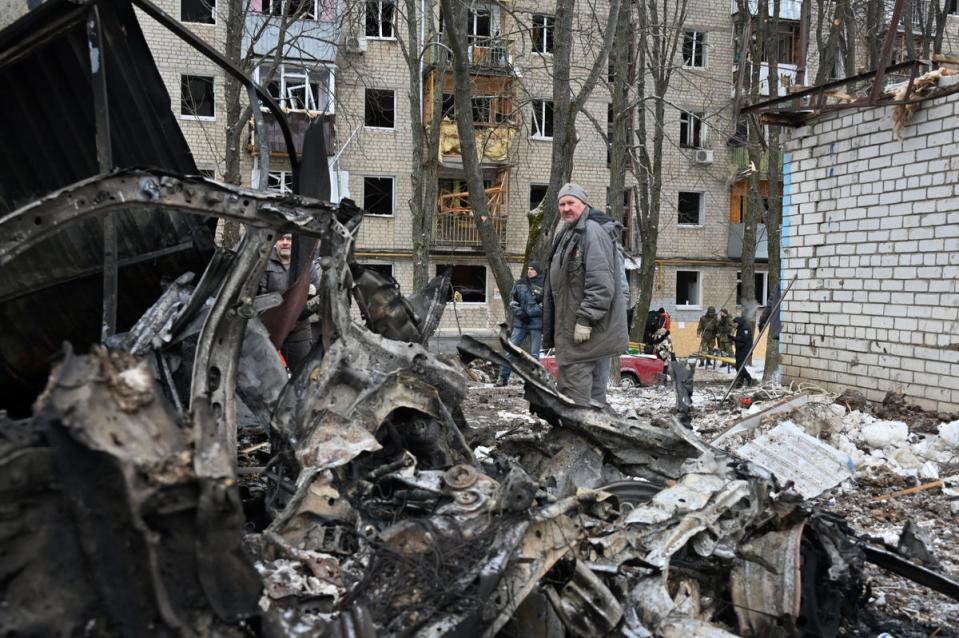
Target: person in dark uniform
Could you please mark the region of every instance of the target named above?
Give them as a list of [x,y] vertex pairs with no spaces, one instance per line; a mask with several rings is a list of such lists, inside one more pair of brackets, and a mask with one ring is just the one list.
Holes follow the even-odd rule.
[[735,335],[733,340],[735,345],[735,358],[737,373],[737,378],[734,386],[737,387],[743,385],[749,386],[754,384],[754,380],[749,373],[746,367],[746,361],[753,344],[753,332],[747,320],[743,317],[737,317],[733,319],[736,330]]

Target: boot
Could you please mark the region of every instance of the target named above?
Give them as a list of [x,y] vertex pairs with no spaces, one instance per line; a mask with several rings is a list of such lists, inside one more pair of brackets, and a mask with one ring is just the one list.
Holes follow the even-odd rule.
[[506,377],[500,376],[500,378],[499,376],[494,384],[495,387],[504,387],[508,385],[508,380]]

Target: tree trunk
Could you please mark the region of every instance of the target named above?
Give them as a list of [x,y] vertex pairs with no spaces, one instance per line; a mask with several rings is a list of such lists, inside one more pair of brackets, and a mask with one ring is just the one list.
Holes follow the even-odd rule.
[[467,22],[467,4],[456,0],[441,0],[441,9],[445,18],[445,25],[453,59],[454,101],[461,152],[473,219],[479,234],[482,246],[501,297],[505,313],[514,279],[505,258],[499,237],[490,221],[488,202],[483,183],[472,118],[470,62],[468,56],[468,46],[464,29]]
[[[222,178],[225,183],[240,184],[240,148],[243,129],[243,124],[240,120],[242,107],[240,98],[243,86],[229,74],[225,74],[226,130],[225,164]],[[232,61],[239,62],[242,55],[242,38],[245,13],[243,0],[227,0],[225,55]],[[222,241],[224,246],[232,249],[238,245],[241,235],[239,221],[227,220],[223,222]]]
[[[782,185],[780,160],[782,151],[781,140],[781,127],[771,125],[768,129],[768,199],[769,205],[766,220],[767,251],[768,255],[767,289],[770,293],[780,291],[781,271],[781,257]],[[780,360],[779,339],[772,339],[772,325],[775,319],[771,312],[768,321],[766,349],[763,378],[763,382],[777,380]],[[780,0],[774,0],[772,20],[772,32],[778,32],[780,13]],[[771,52],[769,57],[770,77],[778,77],[778,50]],[[773,294],[772,298],[779,299],[777,295]]]
[[[575,96],[571,94],[572,45],[578,38],[574,37],[573,27],[575,0],[558,0],[554,20],[553,81],[553,135],[550,176],[547,191],[541,207],[543,215],[531,217],[526,254],[537,254],[543,262],[548,261],[551,238],[558,221],[558,193],[563,184],[571,179],[574,155],[577,142],[576,129],[576,117],[595,87],[602,73],[608,72],[607,58],[615,38],[621,0],[611,0],[602,43],[588,75],[581,88]],[[594,193],[592,199],[599,196]]]
[[442,47],[435,47],[438,60],[430,74],[433,89],[432,116],[428,124],[424,119],[425,79],[421,63],[426,43],[420,41],[420,21],[425,21],[425,33],[432,35],[434,31],[432,18],[435,5],[431,0],[427,4],[424,15],[418,15],[417,0],[405,0],[407,42],[400,42],[408,69],[410,81],[409,100],[413,154],[411,180],[412,197],[410,201],[412,242],[413,246],[413,289],[418,290],[427,284],[430,278],[430,253],[432,245],[433,220],[437,204],[437,185],[439,134],[441,120],[442,86],[446,55]]

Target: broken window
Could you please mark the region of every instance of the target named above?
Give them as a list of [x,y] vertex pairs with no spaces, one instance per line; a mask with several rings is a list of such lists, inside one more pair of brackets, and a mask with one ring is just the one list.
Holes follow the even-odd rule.
[[532,122],[532,133],[531,137],[542,139],[552,139],[553,135],[553,102],[546,100],[532,100],[533,115]]
[[[768,300],[768,272],[754,272],[755,295],[756,303],[761,306],[765,306]],[[736,305],[742,305],[742,273],[737,271]]]
[[683,63],[685,67],[701,68],[706,66],[707,59],[705,46],[706,42],[706,33],[697,31],[685,31],[684,36],[682,49]]
[[681,111],[680,122],[680,146],[684,148],[702,148],[703,135],[702,134],[702,114]]
[[216,0],[181,0],[181,21],[184,22],[208,24],[215,24],[215,14]]
[[395,124],[395,110],[394,91],[387,89],[371,89],[367,88],[365,92],[365,126],[369,127],[384,128],[394,128]]
[[545,197],[549,186],[545,184],[530,184],[529,191],[529,210],[533,210],[537,208]]
[[[780,22],[775,44],[778,54],[777,64],[797,65],[799,63],[800,51],[799,26],[798,23],[786,23]],[[764,47],[761,58],[761,62],[768,62],[768,49]]]
[[442,113],[444,118],[455,119],[455,99],[453,94],[449,93],[442,93]]
[[214,92],[214,77],[205,76],[181,75],[181,115],[201,119],[215,119]]
[[281,171],[268,171],[267,191],[284,194],[293,192],[293,175],[292,171],[281,170]]
[[366,11],[365,32],[367,37],[391,39],[395,37],[394,29],[395,9],[395,2],[392,0],[375,0],[366,2]]
[[487,46],[489,40],[493,33],[493,24],[491,11],[487,8],[481,8],[479,9],[470,9],[468,15],[467,34],[470,44],[477,44],[481,46]]
[[490,96],[481,96],[471,98],[472,117],[474,124],[489,124],[493,123],[493,102],[494,98]]
[[697,192],[690,192],[680,191],[678,194],[678,224],[683,225],[702,225],[703,197],[703,193]]
[[305,20],[310,19],[315,20],[326,8],[323,0],[262,0],[261,11],[268,14],[278,16],[282,15],[296,19],[300,19]]
[[532,16],[532,31],[531,35],[532,47],[533,52],[543,54],[552,54],[554,42],[554,22],[555,18],[552,16],[536,14]]
[[256,81],[266,85],[267,91],[284,108],[292,110],[302,110],[324,112],[332,112],[334,108],[332,97],[333,90],[332,85],[334,79],[329,67],[310,69],[282,63],[274,72],[270,81],[266,82],[266,78],[270,77],[268,64],[257,67],[254,77]]
[[[451,273],[451,281],[453,292],[457,295],[456,299],[457,303],[486,303],[486,267],[470,265],[436,264],[435,269],[436,275],[441,275],[449,269]],[[446,303],[452,301],[451,295],[447,294]]]
[[676,289],[675,302],[677,306],[701,306],[701,273],[698,271],[683,271],[681,270],[676,272]]
[[393,177],[364,177],[364,207],[367,215],[390,216],[394,214]]

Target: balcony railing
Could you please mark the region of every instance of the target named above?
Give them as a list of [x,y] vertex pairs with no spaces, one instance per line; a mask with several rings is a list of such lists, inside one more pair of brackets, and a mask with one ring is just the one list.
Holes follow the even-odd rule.
[[512,41],[498,36],[470,36],[468,40],[469,44],[469,61],[472,66],[479,69],[502,70],[509,70],[511,66],[510,49]]
[[[320,114],[303,111],[288,111],[287,120],[292,134],[294,145],[298,154],[302,153],[305,134],[309,127],[316,118],[324,118],[325,128],[326,155],[333,155],[335,151],[335,116],[331,114]],[[271,155],[286,155],[287,149],[281,128],[272,112],[264,110],[263,114],[265,134]],[[252,154],[257,152],[257,145],[255,125],[250,121],[251,141],[249,150]]]
[[[472,215],[468,192],[441,194],[438,201],[438,210],[434,216],[433,233],[434,247],[474,247],[483,245]],[[506,241],[507,216],[505,212],[505,194],[502,186],[496,186],[485,190],[488,201],[491,223],[502,247],[505,247]]]

